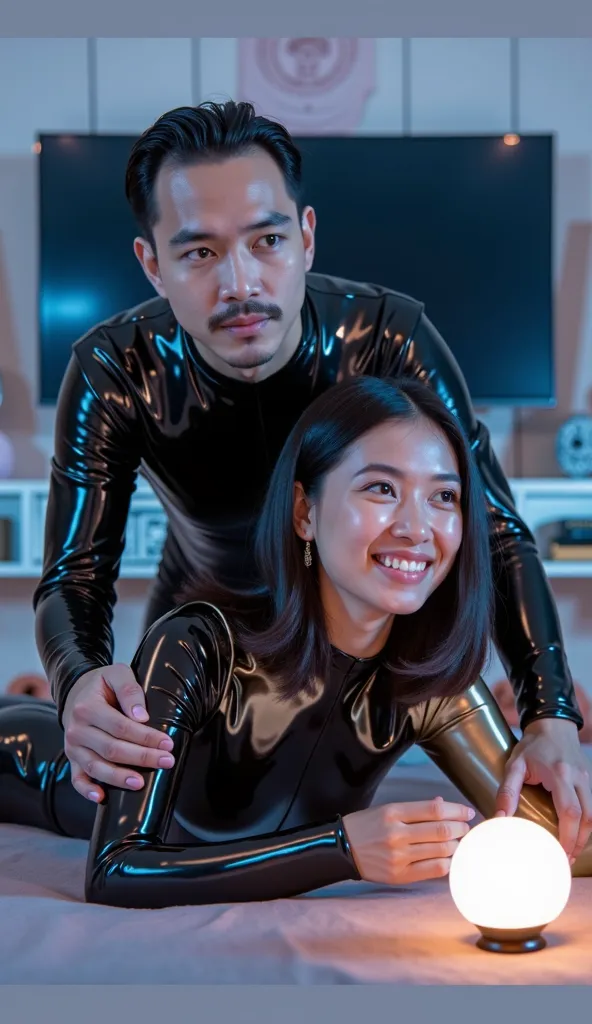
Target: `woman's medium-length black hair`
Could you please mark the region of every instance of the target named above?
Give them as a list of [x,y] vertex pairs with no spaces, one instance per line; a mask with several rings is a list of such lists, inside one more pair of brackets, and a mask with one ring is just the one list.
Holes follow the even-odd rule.
[[[353,444],[372,429],[393,421],[428,420],[443,432],[456,457],[460,472],[463,533],[460,549],[448,575],[417,612],[395,616],[391,633],[383,651],[382,669],[392,675],[395,698],[410,705],[437,696],[452,696],[466,691],[483,669],[492,629],[493,589],[488,517],[483,487],[461,424],[429,386],[412,379],[392,380],[361,376],[336,385],[317,397],[301,416],[287,438],[272,475],[256,531],[255,551],[261,584],[242,597],[207,585],[184,593],[184,599],[210,599],[233,618],[238,640],[265,668],[280,677],[282,694],[287,698],[305,690],[328,672],[331,650],[318,583],[316,557],[309,569],[304,564],[304,545],[293,526],[294,484],[299,481],[311,503],[320,499],[326,476],[339,465]],[[267,608],[256,629],[249,622],[248,607]]]

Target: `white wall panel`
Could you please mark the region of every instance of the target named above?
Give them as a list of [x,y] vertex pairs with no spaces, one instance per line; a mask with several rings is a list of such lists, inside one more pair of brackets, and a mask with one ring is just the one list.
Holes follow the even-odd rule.
[[414,38],[411,43],[411,130],[415,133],[456,133],[505,132],[510,129],[510,39],[491,38],[475,39]]
[[102,132],[141,132],[166,110],[193,103],[192,88],[191,40],[187,38],[142,38],[134,39],[103,38],[97,40],[97,129]]
[[88,125],[87,43],[86,39],[38,38],[0,38],[0,155],[22,155],[30,152],[38,131],[87,131]]
[[236,98],[238,81],[238,40],[233,38],[202,38],[199,42],[199,63],[200,101],[211,100],[217,101]]
[[519,88],[520,130],[525,131],[557,131],[560,150],[564,153],[586,153],[589,158],[592,153],[592,38],[540,39],[519,40]]
[[385,38],[375,40],[376,52],[376,88],[373,94],[369,97],[359,129],[359,134],[401,133],[403,126],[402,54],[402,40],[397,38]]

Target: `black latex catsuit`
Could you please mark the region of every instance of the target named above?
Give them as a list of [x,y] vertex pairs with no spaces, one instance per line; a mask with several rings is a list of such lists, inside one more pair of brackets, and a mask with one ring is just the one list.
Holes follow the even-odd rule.
[[111,614],[131,492],[139,468],[150,481],[167,510],[170,526],[146,625],[171,608],[183,583],[213,576],[234,585],[253,580],[254,568],[249,533],[259,510],[274,463],[292,426],[313,398],[335,382],[352,375],[412,376],[430,384],[461,420],[470,440],[489,502],[497,592],[496,645],[516,695],[522,728],[536,717],[565,717],[583,726],[566,660],[557,612],[532,536],[516,513],[506,480],[491,449],[487,430],[474,416],[466,386],[451,353],[416,300],[383,288],[309,274],[302,316],[302,340],[290,362],[276,374],[255,385],[219,375],[202,361],[165,300],[156,298],[97,327],[76,344],[59,399],[46,529],[44,571],[35,595],[37,640],[41,656],[60,712],[70,686],[84,671],[112,662]]
[[[532,537],[516,513],[484,427],[475,419],[461,374],[444,343],[415,300],[378,288],[309,274],[301,344],[286,367],[257,385],[220,377],[202,361],[165,301],[158,298],[95,329],[76,344],[60,395],[47,521],[44,572],[35,596],[37,640],[59,712],[40,703],[0,711],[0,818],[88,837],[96,809],[70,786],[59,719],[69,689],[85,670],[112,663],[111,615],[129,502],[138,469],[148,477],[168,510],[169,531],[147,619],[152,622],[174,605],[183,582],[211,575],[236,586],[253,579],[250,533],[261,505],[273,463],[299,414],[317,394],[348,375],[413,376],[430,383],[462,421],[470,439],[489,502],[497,593],[496,644],[513,686],[523,727],[538,717],[563,717],[583,726],[564,653],[556,610]],[[95,901],[133,906],[271,898],[358,876],[341,823],[342,814],[367,806],[386,771],[408,746],[418,741],[480,812],[489,815],[514,738],[484,685],[479,682],[463,697],[406,710],[398,706],[378,666],[335,652],[330,678],[318,682],[315,700],[280,704],[274,697],[274,683],[232,648],[232,634],[217,612],[192,609],[157,621],[132,664],[146,692],[151,724],[174,737],[175,769],[146,773],[147,789],[138,793],[107,788],[107,802],[99,809],[90,848],[86,896]],[[524,787],[518,811],[557,831],[550,795],[538,787]],[[589,874],[587,849],[574,868]]]
[[[87,838],[92,833],[86,875],[86,898],[93,902],[137,908],[283,898],[359,876],[342,819],[348,813],[368,807],[390,766],[414,743],[419,743],[484,817],[492,814],[505,763],[516,741],[484,683],[480,680],[459,698],[434,698],[408,709],[396,703],[389,674],[380,666],[380,657],[360,660],[334,649],[328,678],[316,679],[310,693],[287,700],[278,698],[276,682],[236,645],[231,626],[218,609],[201,601],[178,608],[156,622],[144,638],[131,665],[145,693],[151,725],[173,738],[174,768],[142,772],[146,787],[137,792],[105,786],[106,798],[98,810],[73,789],[62,748],[63,736],[54,707],[35,702],[0,709],[0,817]],[[551,797],[542,787],[525,786],[517,812],[558,834]],[[592,844],[575,863],[574,874],[592,874]]]

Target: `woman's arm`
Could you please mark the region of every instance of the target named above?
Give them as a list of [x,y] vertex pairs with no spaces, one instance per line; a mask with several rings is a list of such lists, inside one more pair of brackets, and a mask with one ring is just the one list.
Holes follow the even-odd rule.
[[137,908],[153,908],[177,905],[266,900],[291,896],[348,879],[359,879],[340,816],[330,823],[213,844],[169,845],[164,842],[181,782],[190,741],[206,724],[219,707],[232,672],[232,639],[222,617],[212,606],[193,604],[182,607],[156,623],[146,635],[131,665],[145,693],[151,725],[173,738],[175,763],[172,769],[143,771],[144,789],[135,792],[106,786],[106,799],[98,809],[87,861],[86,897],[89,902]]
[[[498,790],[503,781],[507,762],[517,742],[500,709],[484,682],[480,679],[464,694],[458,697],[431,700],[413,709],[417,732],[417,742],[464,796],[486,818],[494,815]],[[551,794],[544,787],[525,784],[521,791],[516,815],[541,825],[558,838],[558,820]],[[574,876],[592,876],[592,841],[588,843],[571,870]]]

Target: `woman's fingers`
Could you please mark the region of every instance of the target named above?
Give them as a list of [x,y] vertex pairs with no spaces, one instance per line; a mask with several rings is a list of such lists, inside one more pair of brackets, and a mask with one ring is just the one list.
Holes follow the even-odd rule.
[[425,844],[444,843],[460,839],[468,833],[470,826],[465,822],[450,820],[445,820],[434,822],[423,822],[407,826],[408,835],[407,840],[413,850],[415,844]]
[[449,821],[467,822],[473,819],[475,815],[474,809],[464,804],[449,802],[438,796],[431,800],[400,803],[387,805],[387,816],[394,822],[406,824],[413,824],[430,822]]
[[414,863],[425,860],[440,860],[452,857],[459,845],[459,840],[451,840],[447,842],[432,842],[412,844],[409,848],[410,863]]
[[450,858],[437,858],[418,861],[410,865],[404,876],[404,884],[444,877],[449,874],[451,861]]

